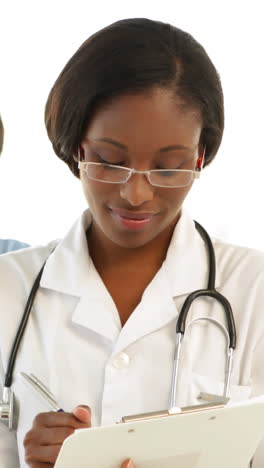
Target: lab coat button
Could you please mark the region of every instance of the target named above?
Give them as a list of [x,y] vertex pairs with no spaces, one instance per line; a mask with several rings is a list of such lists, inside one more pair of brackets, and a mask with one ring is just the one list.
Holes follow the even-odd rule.
[[128,367],[130,362],[130,358],[129,357],[126,353],[122,352],[119,352],[114,358],[112,362],[113,366],[118,369],[124,369]]

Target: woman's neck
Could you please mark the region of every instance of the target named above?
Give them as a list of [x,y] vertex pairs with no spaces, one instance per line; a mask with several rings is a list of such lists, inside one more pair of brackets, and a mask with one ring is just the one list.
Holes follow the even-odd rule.
[[90,255],[98,272],[111,269],[118,268],[130,269],[134,267],[139,268],[148,269],[150,268],[158,270],[162,264],[166,257],[167,252],[175,226],[170,226],[154,239],[147,243],[141,246],[133,248],[126,248],[116,244],[106,237],[102,231],[93,223],[87,233],[87,237]]

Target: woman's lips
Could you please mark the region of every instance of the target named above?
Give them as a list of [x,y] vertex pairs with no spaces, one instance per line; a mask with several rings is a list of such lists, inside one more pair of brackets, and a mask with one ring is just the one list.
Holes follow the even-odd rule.
[[111,212],[115,219],[123,226],[131,230],[138,230],[142,229],[148,224],[149,224],[155,214],[154,212],[143,212],[137,211],[139,212],[120,209],[113,209],[112,207]]

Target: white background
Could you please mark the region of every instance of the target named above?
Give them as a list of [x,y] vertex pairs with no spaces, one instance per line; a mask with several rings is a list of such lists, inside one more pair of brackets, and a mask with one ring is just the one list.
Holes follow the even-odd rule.
[[45,243],[51,239],[63,236],[86,205],[80,185],[66,166],[54,155],[44,127],[44,106],[50,89],[62,68],[83,41],[97,30],[119,19],[130,17],[146,17],[171,23],[191,33],[206,49],[220,73],[225,94],[226,128],[223,143],[212,166],[205,170],[200,181],[196,182],[186,204],[195,218],[205,225],[208,231],[231,242],[264,250],[264,232],[263,213],[264,185],[263,181],[264,167],[263,143],[264,131],[264,53],[263,0],[249,2],[204,0],[161,1],[150,0],[96,1],[66,0],[24,1],[1,0],[0,39],[1,48],[0,87],[0,110],[5,128],[4,150],[0,162],[0,238],[10,237],[31,243]]

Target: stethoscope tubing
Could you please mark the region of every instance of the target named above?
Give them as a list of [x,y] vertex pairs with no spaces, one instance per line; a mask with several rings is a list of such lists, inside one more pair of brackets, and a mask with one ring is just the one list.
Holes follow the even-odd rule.
[[46,265],[46,260],[40,270],[35,280],[27,301],[24,312],[22,317],[15,337],[13,343],[11,350],[9,359],[7,369],[5,376],[4,387],[8,388],[12,386],[13,371],[19,346],[25,331],[28,320],[39,285],[45,265]]
[[199,223],[195,221],[195,226],[205,243],[207,247],[209,266],[208,284],[206,289],[197,290],[188,295],[183,304],[176,323],[176,344],[175,355],[173,365],[170,404],[171,408],[175,407],[177,402],[177,393],[179,373],[179,366],[182,343],[185,334],[187,318],[190,308],[196,299],[203,297],[210,297],[220,303],[224,311],[227,325],[227,330],[219,323],[211,317],[199,317],[191,322],[188,326],[197,321],[202,320],[208,320],[214,322],[224,330],[226,335],[228,351],[227,356],[227,363],[226,376],[224,386],[223,399],[227,398],[230,382],[233,358],[233,352],[236,347],[236,328],[231,305],[225,296],[215,290],[216,264],[215,254],[212,242],[209,235]]
[[202,289],[194,292],[189,295],[186,299],[183,305],[177,321],[176,328],[176,333],[180,333],[184,336],[186,325],[186,320],[191,306],[196,299],[200,297],[210,297],[219,302],[222,306],[224,310],[228,329],[229,334],[230,346],[228,346],[234,350],[236,347],[236,331],[232,308],[227,298],[214,289]]
[[194,300],[200,297],[205,296],[213,298],[221,304],[224,310],[229,333],[230,347],[235,351],[237,339],[235,322],[231,305],[227,298],[220,293],[215,288],[216,266],[215,251],[211,239],[206,230],[196,221],[194,221],[196,228],[203,239],[207,247],[208,255],[209,267],[208,284],[206,289],[202,289],[192,292],[186,299],[179,315],[176,327],[176,333],[184,333],[185,331],[186,321],[189,310]]

